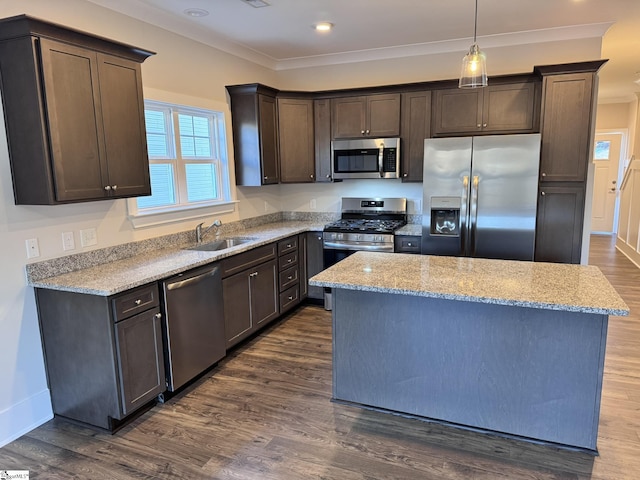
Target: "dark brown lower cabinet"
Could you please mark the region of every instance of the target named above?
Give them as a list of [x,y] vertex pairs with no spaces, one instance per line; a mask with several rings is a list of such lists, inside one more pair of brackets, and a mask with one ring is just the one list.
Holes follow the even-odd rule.
[[[306,232],[306,261],[307,279],[312,277],[324,269],[323,254],[323,247],[322,232]],[[324,287],[319,287],[309,286],[307,297],[313,299],[320,300],[324,300]]]
[[540,186],[536,231],[535,261],[580,264],[582,240],[582,233],[584,210],[585,190],[583,185],[544,185]]
[[256,331],[262,326],[279,316],[278,279],[278,269],[276,259],[276,246],[272,244],[249,251],[226,259],[222,262],[223,276],[223,295],[226,344],[228,348],[238,343]]
[[36,289],[40,326],[53,411],[57,415],[112,431],[116,429],[126,417],[166,390],[158,289],[155,283],[110,297],[42,289]]

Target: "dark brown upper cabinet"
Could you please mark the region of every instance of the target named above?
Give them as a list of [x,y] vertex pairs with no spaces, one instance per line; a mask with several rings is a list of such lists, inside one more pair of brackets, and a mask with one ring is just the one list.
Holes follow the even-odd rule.
[[278,115],[278,132],[280,163],[280,183],[307,183],[315,181],[315,171],[314,114],[314,106],[313,99],[297,98],[284,98],[278,97],[277,101]]
[[423,182],[423,176],[424,140],[430,138],[431,104],[431,97],[432,93],[429,91],[422,91],[420,92],[411,92],[402,94],[402,114],[401,135],[402,139],[401,150],[401,177],[403,182]]
[[225,87],[229,93],[231,102],[233,141],[234,149],[236,184],[242,186],[256,186],[279,183],[277,106],[276,99],[277,90],[260,84],[247,84]]
[[432,120],[433,136],[446,136],[515,133],[533,133],[539,131],[539,116],[540,82],[529,81],[491,85],[485,88],[471,89],[461,89],[455,88],[438,90],[434,91]]
[[540,180],[544,182],[555,181],[559,182],[574,181],[585,181],[590,158],[590,152],[593,136],[594,120],[597,86],[595,72],[552,75],[545,76],[543,81],[542,124],[541,128],[542,136]]
[[67,203],[147,195],[151,193],[144,118],[144,110],[140,64],[153,53],[22,15],[0,21],[0,74],[15,200],[15,204],[38,205]]
[[336,98],[331,100],[331,112],[332,116],[331,125],[333,139],[367,137],[390,137],[399,136],[400,130],[400,109],[401,101],[400,92],[390,94],[382,94]]

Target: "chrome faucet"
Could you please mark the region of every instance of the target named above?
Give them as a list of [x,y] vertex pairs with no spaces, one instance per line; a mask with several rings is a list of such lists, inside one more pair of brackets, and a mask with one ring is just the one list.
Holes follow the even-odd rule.
[[220,234],[218,229],[223,223],[217,218],[213,223],[204,230],[202,229],[204,222],[197,225],[195,230],[196,236],[196,240],[197,244],[201,243],[204,236],[208,231],[215,227],[216,231],[216,237]]

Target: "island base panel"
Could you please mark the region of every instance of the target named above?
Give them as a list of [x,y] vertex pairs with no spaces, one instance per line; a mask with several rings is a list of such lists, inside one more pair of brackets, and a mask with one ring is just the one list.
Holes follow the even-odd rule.
[[496,432],[595,451],[608,317],[604,315],[540,309],[341,289],[334,289],[333,332],[333,393],[334,399]]

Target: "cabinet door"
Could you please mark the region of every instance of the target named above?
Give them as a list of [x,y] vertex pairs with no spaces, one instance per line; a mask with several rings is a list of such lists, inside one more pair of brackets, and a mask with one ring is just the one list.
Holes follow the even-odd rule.
[[[306,232],[306,257],[307,279],[312,277],[323,270],[323,249],[322,232]],[[322,300],[324,297],[324,287],[308,286],[308,297],[310,298]]]
[[299,284],[300,300],[305,299],[308,295],[308,279],[307,264],[306,260],[307,256],[307,235],[304,233],[298,235],[299,241],[298,240],[299,260],[299,277],[300,279]]
[[382,95],[372,95],[367,97],[367,115],[365,123],[365,135],[372,137],[397,137],[400,133],[400,109],[401,99],[400,94],[386,94]]
[[313,100],[278,98],[277,102],[278,108],[278,131],[280,162],[280,182],[285,183],[306,183],[314,181],[315,173],[315,165],[314,156],[315,152],[314,135],[314,129]]
[[481,131],[482,123],[482,101],[483,89],[446,89],[434,91],[434,102],[432,116],[432,120],[433,136],[440,136],[464,134],[474,134]]
[[161,324],[159,311],[157,308],[137,315],[115,324],[117,344],[118,367],[120,380],[121,397],[123,416],[133,411],[165,390],[165,380]]
[[225,325],[225,335],[227,347],[234,345],[251,333],[252,328],[251,309],[251,300],[249,286],[250,279],[248,271],[244,271],[222,280],[223,289],[223,298]]
[[403,141],[401,148],[402,165],[401,170],[402,182],[409,181],[423,182],[423,176],[424,140],[430,137],[431,123],[431,92],[426,91],[424,92],[414,92],[402,94],[402,115],[401,134]]
[[106,189],[108,174],[105,153],[99,85],[98,63],[96,53],[85,49],[46,39],[41,39],[41,56],[45,98],[55,184],[56,201],[68,201],[104,198],[108,194]]
[[582,185],[567,186],[541,185],[538,207],[536,230],[535,261],[539,261],[580,264],[585,191]]
[[275,98],[260,94],[258,96],[259,123],[260,147],[260,159],[262,174],[262,184],[277,184],[279,181],[278,170],[277,134],[277,122],[276,103]]
[[277,268],[277,264],[275,260],[260,265],[256,267],[249,273],[250,291],[250,299],[252,322],[256,327],[277,317],[279,313],[279,308]]
[[536,85],[532,83],[518,83],[490,86],[484,90],[482,133],[523,133],[534,132],[538,125],[535,105],[536,99]]
[[544,78],[541,128],[542,138],[540,175],[543,181],[585,181],[588,165],[590,160],[589,155],[591,143],[592,107],[594,96],[594,73],[553,75]]
[[100,79],[100,93],[108,174],[108,183],[111,195],[115,197],[129,197],[139,195],[150,195],[151,191],[144,119],[144,108],[140,64],[119,58],[98,53],[98,68]]
[[331,100],[331,127],[333,139],[362,137],[365,133],[366,97],[362,96],[355,96],[353,97],[339,98]]
[[330,107],[331,103],[329,99],[314,100],[314,120],[315,142],[315,182],[331,182],[331,109]]

